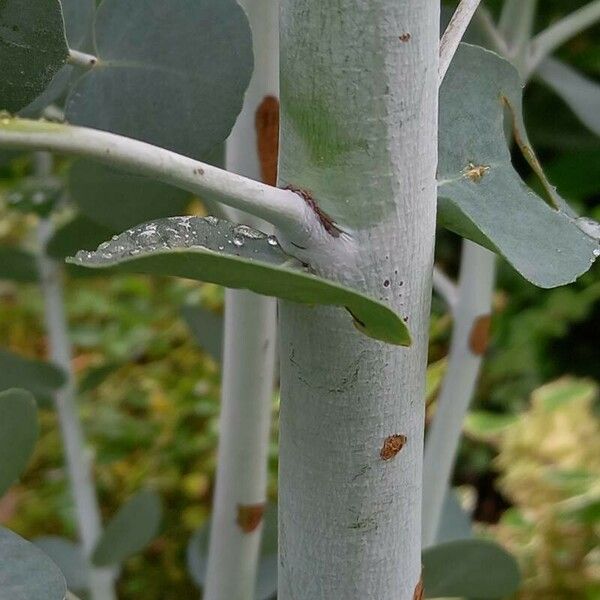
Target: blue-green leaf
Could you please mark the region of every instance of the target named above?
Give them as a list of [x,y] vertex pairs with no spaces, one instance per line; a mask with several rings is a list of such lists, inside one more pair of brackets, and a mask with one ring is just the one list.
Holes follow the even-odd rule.
[[187,325],[199,346],[209,354],[215,361],[220,362],[222,357],[223,333],[224,322],[222,316],[217,314],[213,311],[205,309],[199,306],[185,305],[182,309],[182,315]]
[[24,470],[32,454],[38,435],[37,406],[33,397],[29,392],[21,389],[10,389],[0,393],[0,497],[21,474]]
[[104,0],[96,12],[94,53],[100,59],[97,65],[81,77],[72,90],[67,103],[67,118],[72,123],[110,131],[139,139],[198,158],[226,139],[242,106],[243,96],[250,79],[253,65],[251,34],[245,14],[235,0]]
[[24,283],[29,283],[39,281],[39,273],[36,258],[31,253],[16,247],[2,245],[0,248],[0,280],[9,280]]
[[98,224],[83,216],[78,215],[70,221],[64,224],[56,230],[47,245],[46,250],[49,256],[58,259],[62,259],[83,249],[93,249],[106,238],[111,236],[114,230],[108,228]]
[[135,495],[124,505],[120,509],[108,524],[94,550],[91,561],[97,566],[118,565],[126,559],[144,549],[158,533],[162,516],[162,509],[160,497],[154,492],[149,490],[143,490]]
[[146,178],[128,174],[91,161],[78,160],[71,168],[69,178],[69,188],[71,197],[85,216],[103,226],[119,231],[150,220],[183,214],[191,199],[189,193]]
[[468,540],[460,540],[437,545],[425,550],[422,556],[425,598],[446,598],[459,597],[485,599],[505,598],[517,591],[520,581],[520,575],[517,563],[513,557],[493,541],[472,539]]
[[305,304],[335,305],[346,308],[351,314],[357,327],[367,335],[392,344],[405,345],[410,344],[410,336],[402,318],[381,302],[335,282],[323,279],[311,273],[283,251],[275,238],[243,225],[234,226],[226,221],[210,217],[176,217],[148,223],[132,229],[101,245],[96,252],[81,252],[71,261],[75,264],[92,268],[111,268],[120,271],[176,276],[221,284],[227,287],[248,289],[257,293],[281,298]]
[[83,591],[88,589],[89,585],[89,570],[81,549],[79,545],[67,539],[56,536],[42,536],[31,541],[54,561],[61,571],[66,580],[69,590],[76,591]]
[[44,91],[60,68],[65,64],[68,56],[61,5],[59,0],[40,0],[24,2],[20,0],[3,0],[0,4],[0,63],[2,67],[2,75],[0,79],[0,109],[15,113],[25,107]]
[[439,168],[438,173],[438,213],[441,224],[499,253],[524,277],[540,287],[553,287],[571,282],[588,270],[600,251],[599,239],[584,231],[576,217],[545,180],[544,184],[548,197],[547,202],[532,192],[521,179],[511,164],[511,157],[504,133],[504,110],[509,109],[517,144],[536,173],[543,178],[541,169],[527,140],[521,115],[522,87],[518,73],[509,63],[493,53],[478,47],[462,44],[449,70],[441,89]]
[[24,388],[31,392],[41,404],[50,402],[53,395],[66,381],[64,373],[52,364],[23,357],[0,348],[0,390],[12,388]]
[[0,528],[0,597],[4,600],[64,600],[67,592],[65,579],[56,565],[38,548],[7,529]]

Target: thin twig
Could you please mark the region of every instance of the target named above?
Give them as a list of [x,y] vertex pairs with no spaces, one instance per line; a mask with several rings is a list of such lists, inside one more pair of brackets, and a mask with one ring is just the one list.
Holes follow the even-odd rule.
[[453,57],[456,51],[481,0],[461,0],[446,29],[442,37],[440,44],[440,56],[438,70],[439,81],[441,85]]

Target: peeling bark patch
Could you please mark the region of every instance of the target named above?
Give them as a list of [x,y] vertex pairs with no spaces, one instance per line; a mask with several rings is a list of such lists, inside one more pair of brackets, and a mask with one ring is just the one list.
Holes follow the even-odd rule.
[[279,141],[279,123],[280,115],[279,102],[276,97],[269,95],[264,98],[256,110],[255,119],[255,126],[257,137],[257,151],[259,159],[262,182],[272,186],[276,185],[277,176]]
[[259,526],[263,518],[265,507],[264,502],[259,504],[245,505],[238,505],[237,510],[237,517],[236,522],[244,533],[251,533]]
[[301,188],[290,185],[285,188],[301,196],[307,204],[313,211],[316,215],[323,227],[332,237],[339,238],[341,233],[340,229],[335,224],[330,216],[320,209],[310,192],[302,188]]
[[407,32],[399,36],[400,41],[404,43],[408,42],[411,38],[411,34]]
[[395,457],[405,445],[407,441],[407,436],[400,434],[395,434],[386,438],[382,447],[380,451],[380,456],[382,460],[387,461]]
[[424,596],[424,587],[422,574],[415,588],[413,595],[413,600],[423,600]]
[[491,315],[480,315],[474,322],[469,337],[469,346],[472,353],[478,356],[484,355],[488,347],[490,337],[491,321]]
[[467,166],[463,171],[463,175],[473,182],[477,183],[481,181],[486,174],[491,168],[487,165],[477,165],[471,162],[469,162]]

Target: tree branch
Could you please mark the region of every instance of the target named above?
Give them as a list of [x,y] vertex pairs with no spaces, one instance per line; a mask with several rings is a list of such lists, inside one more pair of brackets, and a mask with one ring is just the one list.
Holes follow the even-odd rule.
[[444,78],[453,57],[481,0],[461,0],[446,29],[441,39],[440,46],[440,58],[438,68],[438,73],[440,84]]
[[540,62],[565,42],[579,33],[592,25],[600,19],[600,0],[595,0],[552,25],[534,37],[530,43],[529,50],[529,55],[526,62],[527,74],[532,73],[536,68]]
[[205,195],[226,205],[249,213],[270,222],[291,239],[305,241],[311,237],[316,228],[323,229],[317,216],[301,196],[292,191],[279,189],[146,143],[107,132],[75,126],[16,118],[0,115],[0,148],[15,149],[44,150],[87,157],[128,172],[149,177],[180,188],[201,196]]

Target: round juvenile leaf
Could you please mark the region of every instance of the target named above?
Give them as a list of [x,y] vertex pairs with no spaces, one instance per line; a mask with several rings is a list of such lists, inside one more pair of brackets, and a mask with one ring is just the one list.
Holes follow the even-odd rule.
[[65,36],[60,0],[39,0],[27,2],[20,0],[0,0],[0,63],[2,67],[2,76],[0,80],[0,109],[15,113],[25,107],[44,91],[60,68],[65,64],[69,52]]
[[68,259],[75,264],[91,268],[112,268],[117,271],[176,276],[215,283],[233,288],[245,288],[260,294],[282,298],[299,303],[329,305],[344,307],[350,312],[358,329],[370,337],[393,344],[410,345],[410,337],[403,319],[384,304],[355,290],[317,276],[304,269],[292,268],[299,263],[283,251],[275,238],[243,225],[236,225],[211,217],[177,217],[151,222],[128,231],[101,245],[97,252],[81,252],[73,259]]
[[150,220],[183,214],[191,198],[189,193],[149,179],[117,171],[95,162],[79,160],[70,168],[69,185],[71,197],[85,216],[106,227],[119,231]]
[[0,280],[9,280],[22,283],[38,282],[39,278],[39,273],[36,259],[32,254],[24,250],[18,248],[7,246],[0,246]]
[[67,592],[65,579],[56,565],[39,548],[6,529],[0,527],[0,599],[5,600],[64,600]]
[[182,315],[188,327],[199,346],[209,354],[215,361],[220,362],[222,358],[223,332],[224,325],[222,316],[217,314],[213,311],[197,306],[186,305],[182,309]]
[[54,258],[61,259],[73,254],[82,249],[92,249],[112,234],[114,230],[102,226],[82,216],[78,215],[55,231],[46,248],[48,254]]
[[25,468],[32,454],[38,435],[37,406],[33,397],[29,392],[19,389],[11,389],[0,393],[0,497],[20,475]]
[[473,534],[471,520],[469,516],[460,505],[455,490],[448,488],[444,501],[442,512],[441,519],[436,537],[436,544],[458,540],[471,538]]
[[67,539],[56,536],[43,536],[33,540],[33,543],[52,559],[60,569],[67,582],[67,585],[70,590],[81,591],[88,589],[89,585],[89,571],[80,547],[75,543]]
[[[546,180],[528,142],[522,119],[522,88],[520,76],[514,67],[494,53],[475,46],[461,44],[440,90],[440,128],[438,182],[438,217],[442,225],[500,254],[523,276],[537,286],[549,288],[569,283],[588,270],[600,252],[598,240],[583,231],[572,213]],[[549,199],[549,204],[529,189],[513,168],[504,130],[504,115],[507,107],[510,113],[515,140],[543,184]]]
[[52,396],[66,381],[65,375],[60,369],[49,363],[26,358],[5,350],[0,350],[0,389],[5,389],[19,387],[30,391],[40,403],[50,401]]
[[103,566],[116,565],[133,555],[143,550],[158,533],[162,516],[162,509],[160,497],[153,491],[145,490],[139,492],[120,508],[116,515],[109,522],[96,546],[92,556],[92,562],[97,566]]
[[105,0],[96,12],[94,53],[99,59],[98,65],[81,77],[70,94],[67,105],[67,117],[70,122],[122,134],[198,158],[226,139],[242,106],[243,97],[251,76],[253,63],[251,34],[245,13],[234,0]]
[[484,599],[504,598],[514,593],[518,588],[520,580],[519,570],[515,559],[498,545],[490,541],[470,539],[454,541],[434,546],[424,551],[422,556],[425,598],[452,597],[460,597]]

